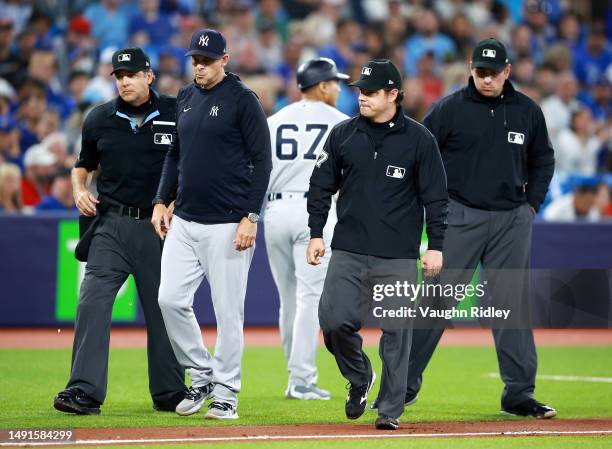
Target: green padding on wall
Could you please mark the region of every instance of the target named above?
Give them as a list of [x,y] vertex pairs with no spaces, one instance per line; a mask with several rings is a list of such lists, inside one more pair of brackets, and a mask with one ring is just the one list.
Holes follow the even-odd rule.
[[[85,264],[76,260],[74,256],[74,249],[78,241],[79,236],[78,221],[72,220],[61,220],[58,225],[58,254],[56,292],[56,320],[61,321],[74,321],[76,317],[77,302],[81,283],[85,270]],[[130,275],[119,291],[113,307],[112,320],[116,322],[130,322],[135,321],[137,314],[137,298],[135,284],[132,276]]]

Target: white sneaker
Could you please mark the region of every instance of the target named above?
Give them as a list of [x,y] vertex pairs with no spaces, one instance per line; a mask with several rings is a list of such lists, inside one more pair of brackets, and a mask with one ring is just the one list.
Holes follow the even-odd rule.
[[213,383],[210,383],[201,387],[191,387],[187,393],[185,398],[177,405],[175,410],[178,415],[187,416],[197,413],[203,406],[206,400],[210,398],[214,387]]
[[209,406],[209,409],[205,415],[205,419],[229,419],[234,420],[239,418],[236,407],[230,403],[217,401],[213,401]]
[[290,385],[287,389],[284,396],[288,399],[309,400],[331,400],[331,395],[329,391],[319,388],[314,384],[306,386]]

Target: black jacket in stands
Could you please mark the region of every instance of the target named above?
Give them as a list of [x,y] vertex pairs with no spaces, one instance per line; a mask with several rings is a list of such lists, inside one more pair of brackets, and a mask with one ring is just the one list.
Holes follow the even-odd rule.
[[487,210],[509,210],[527,202],[537,211],[544,199],[554,170],[554,152],[550,142],[544,117],[538,105],[527,96],[515,90],[510,82],[506,80],[501,97],[492,99],[485,97],[478,92],[471,77],[468,86],[442,99],[432,107],[423,123],[435,135],[443,158],[448,180],[448,191],[451,198],[469,207]]
[[[124,102],[120,97],[96,107],[88,114],[83,126],[82,135],[82,147],[75,167],[81,167],[91,171],[101,168],[97,178],[97,190],[99,194],[127,206],[147,209],[151,207],[151,202],[155,195],[166,154],[170,144],[159,137],[168,132],[165,126],[160,124],[174,119],[176,111],[176,98],[160,95],[151,90],[150,100],[142,106],[135,108]],[[141,126],[130,120],[130,115],[144,115],[144,120]]]
[[445,173],[435,139],[425,127],[404,115],[401,108],[394,118],[386,124],[390,130],[384,134],[380,134],[380,127],[359,116],[341,122],[331,131],[324,148],[317,161],[311,177],[307,202],[311,238],[321,237],[333,194],[339,191],[337,206],[338,221],[331,244],[331,248],[380,257],[416,259],[419,254],[425,211],[426,215],[429,249],[442,250],[448,204]]
[[173,144],[167,155],[155,200],[168,201],[173,192],[177,190],[175,213],[183,219],[203,223],[227,223],[238,222],[250,212],[259,213],[266,191],[272,166],[270,137],[265,113],[256,95],[241,82],[238,76],[228,73],[222,81],[209,90],[200,88],[195,82],[180,89],[177,100],[176,133]]

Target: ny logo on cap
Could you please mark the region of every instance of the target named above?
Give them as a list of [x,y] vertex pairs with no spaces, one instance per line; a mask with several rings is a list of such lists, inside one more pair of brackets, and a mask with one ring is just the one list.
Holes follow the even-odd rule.
[[368,67],[363,67],[361,73],[362,75],[366,75],[367,76],[371,75],[372,69]]
[[125,53],[123,54],[119,54],[118,57],[118,62],[122,62],[131,61],[131,54]]
[[199,43],[200,46],[208,46],[209,40],[209,36],[207,35],[202,35],[204,36],[200,36]]
[[495,58],[496,56],[496,51],[493,49],[483,49],[483,54],[482,52],[483,57]]

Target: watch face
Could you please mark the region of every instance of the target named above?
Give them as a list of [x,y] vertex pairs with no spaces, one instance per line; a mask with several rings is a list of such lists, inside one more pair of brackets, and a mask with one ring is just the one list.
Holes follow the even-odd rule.
[[259,215],[255,213],[249,213],[247,217],[247,219],[253,223],[257,223],[259,219]]

